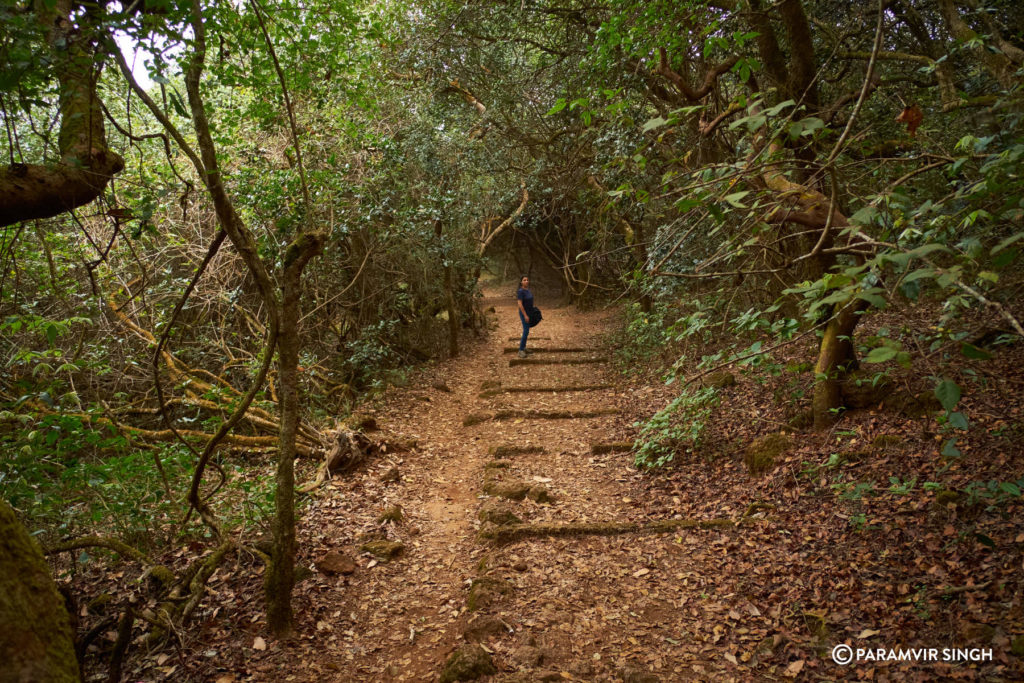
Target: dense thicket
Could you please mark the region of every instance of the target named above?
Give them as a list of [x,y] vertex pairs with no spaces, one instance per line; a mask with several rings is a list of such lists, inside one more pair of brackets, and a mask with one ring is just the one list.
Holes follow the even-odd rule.
[[[755,362],[771,346],[818,335],[813,421],[822,428],[842,413],[841,382],[863,362],[881,367],[940,352],[946,361],[986,356],[978,334],[1004,341],[1024,333],[1017,318],[1018,244],[1024,196],[1021,177],[1024,11],[1013,1],[897,0],[866,5],[809,0],[761,0],[461,3],[92,2],[36,0],[0,8],[0,110],[5,128],[0,186],[3,441],[0,490],[48,547],[107,547],[151,568],[146,551],[183,537],[205,538],[222,558],[273,517],[268,594],[284,596],[272,629],[287,633],[293,532],[293,454],[318,459],[336,443],[337,423],[367,393],[400,379],[412,364],[457,353],[460,330],[481,328],[477,280],[492,255],[555,272],[566,295],[579,303],[628,297],[636,339],[729,339],[702,359],[680,359],[692,377],[729,362]],[[898,333],[857,340],[858,323],[880,307],[928,300],[939,313],[928,336]],[[182,622],[200,598],[206,558],[161,589],[178,601],[168,620]],[[951,425],[968,427],[956,406],[959,388],[939,373],[934,382]],[[984,330],[957,321],[979,307],[990,313]],[[97,532],[116,537],[78,543],[68,540]],[[134,66],[117,45],[141,48]],[[699,405],[702,394],[683,392],[683,404]]]

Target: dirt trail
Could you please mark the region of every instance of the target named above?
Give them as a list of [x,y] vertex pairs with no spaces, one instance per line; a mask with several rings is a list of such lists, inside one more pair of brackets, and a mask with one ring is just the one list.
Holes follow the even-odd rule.
[[[691,544],[721,543],[725,532],[704,530],[647,536],[536,538],[503,545],[478,540],[480,507],[499,503],[526,523],[641,521],[670,517],[671,510],[649,508],[640,476],[625,453],[591,454],[592,444],[623,440],[615,376],[607,363],[511,365],[510,339],[521,331],[512,296],[490,296],[483,306],[495,306],[498,328],[488,338],[467,345],[459,358],[441,364],[410,387],[390,391],[374,412],[387,436],[416,439],[419,445],[412,452],[388,454],[354,476],[336,479],[320,490],[304,520],[304,561],[312,562],[332,548],[350,556],[358,566],[350,576],[315,575],[299,586],[296,602],[302,635],[298,641],[266,655],[252,671],[265,680],[436,681],[451,652],[471,641],[483,642],[498,671],[484,680],[674,680],[711,675],[701,666],[690,665],[702,657],[692,647],[678,648],[679,642],[693,639],[696,594],[702,571],[686,555]],[[530,359],[566,360],[607,356],[599,345],[612,313],[545,307],[545,319],[528,345],[538,350]],[[405,544],[404,553],[389,563],[359,551],[362,542],[377,535]],[[400,504],[405,519],[399,524],[378,522],[382,510]],[[534,452],[495,458],[489,454],[498,446],[533,447]],[[605,413],[591,417],[559,417],[583,411]],[[511,493],[523,500],[504,500],[486,493]],[[386,482],[391,468],[397,468],[399,481]],[[471,414],[482,420],[468,427],[462,423]],[[503,417],[506,410],[522,410],[522,416]],[[593,351],[542,351],[555,348]]]

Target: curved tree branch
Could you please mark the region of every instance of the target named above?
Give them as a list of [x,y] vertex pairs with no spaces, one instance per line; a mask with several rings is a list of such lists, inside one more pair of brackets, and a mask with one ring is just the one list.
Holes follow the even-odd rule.
[[89,6],[76,20],[79,25],[76,29],[70,17],[76,9],[70,0],[59,0],[48,8],[45,2],[37,2],[38,19],[48,31],[48,43],[57,74],[61,125],[58,140],[60,161],[49,165],[14,163],[0,170],[0,226],[10,225],[19,221],[56,216],[88,203],[100,196],[111,179],[125,167],[123,158],[107,146],[101,102],[97,94],[97,85],[106,53],[102,41],[95,35],[99,6]]

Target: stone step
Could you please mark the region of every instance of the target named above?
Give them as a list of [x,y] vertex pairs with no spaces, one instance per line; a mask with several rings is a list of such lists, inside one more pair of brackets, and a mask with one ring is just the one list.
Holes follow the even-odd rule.
[[530,445],[524,446],[510,444],[494,445],[489,450],[489,454],[496,459],[509,458],[518,455],[540,454],[546,452],[543,446]]
[[[603,350],[598,348],[576,347],[544,347],[542,348],[529,348],[527,353],[597,353]],[[503,347],[503,353],[518,353],[518,347]]]
[[613,389],[615,385],[609,384],[580,384],[578,385],[552,386],[527,386],[489,387],[479,393],[479,398],[489,398],[504,393],[564,393],[606,390]]
[[509,361],[510,367],[522,365],[575,365],[588,364],[607,363],[607,358],[602,358],[574,358],[548,359],[516,358]]
[[572,410],[501,410],[485,413],[474,413],[464,417],[463,426],[470,426],[493,420],[496,421],[512,419],[582,419],[620,414],[619,408],[606,408],[604,409],[576,411]]
[[595,443],[591,445],[591,453],[595,455],[618,452],[624,452],[631,451],[633,447],[633,442],[608,442],[604,443]]
[[643,534],[667,533],[685,529],[735,529],[736,521],[729,519],[720,518],[703,520],[689,519],[672,519],[641,522],[621,522],[617,521],[556,524],[517,524],[481,529],[478,539],[482,541],[509,542],[530,538],[539,538],[561,536],[621,535],[630,533]]

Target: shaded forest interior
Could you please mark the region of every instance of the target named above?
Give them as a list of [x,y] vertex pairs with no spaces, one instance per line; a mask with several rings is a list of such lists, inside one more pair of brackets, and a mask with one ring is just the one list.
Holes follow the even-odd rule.
[[[351,606],[391,590],[371,570],[417,597],[405,574],[418,562],[460,578],[438,592],[389,646],[346,645],[348,656],[290,672],[300,680],[563,680],[1024,678],[1024,398],[1024,260],[1024,6],[1011,0],[887,0],[861,5],[823,0],[531,0],[527,2],[214,0],[15,0],[0,7],[0,331],[0,663],[2,680],[277,680],[311,635],[371,633],[372,617]],[[552,618],[568,630],[617,609],[609,566],[628,551],[634,537],[648,564],[624,575],[618,589],[645,604],[658,589],[693,633],[631,650],[626,625],[579,647],[522,634]],[[839,645],[989,648],[986,661],[839,665],[829,651]],[[580,612],[563,618],[529,613],[545,583],[530,572],[550,548]],[[521,354],[515,292],[525,274],[545,318]],[[652,628],[684,629],[648,605]],[[426,615],[450,620],[432,641]],[[695,569],[672,573],[680,547]],[[379,627],[398,628],[385,609]]]

